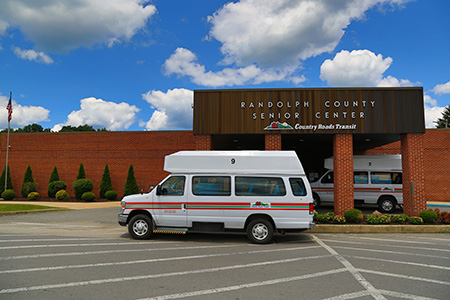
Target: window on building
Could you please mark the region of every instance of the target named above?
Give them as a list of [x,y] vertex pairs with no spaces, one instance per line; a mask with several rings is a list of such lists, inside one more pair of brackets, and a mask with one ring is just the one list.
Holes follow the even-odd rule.
[[231,196],[231,178],[228,176],[194,176],[192,180],[192,194],[199,196]]
[[282,178],[276,177],[254,177],[238,176],[235,178],[236,192],[236,196],[282,196],[286,195],[286,191],[284,183]]

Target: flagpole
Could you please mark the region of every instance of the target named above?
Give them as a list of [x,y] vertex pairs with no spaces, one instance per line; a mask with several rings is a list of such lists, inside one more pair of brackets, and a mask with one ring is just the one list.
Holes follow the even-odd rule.
[[[8,169],[8,164],[9,148],[9,144],[10,126],[10,119],[11,121],[9,110],[8,112],[8,123],[7,140],[6,158],[5,175],[5,192],[7,189]],[[11,105],[12,92],[10,92],[10,98],[9,102]]]

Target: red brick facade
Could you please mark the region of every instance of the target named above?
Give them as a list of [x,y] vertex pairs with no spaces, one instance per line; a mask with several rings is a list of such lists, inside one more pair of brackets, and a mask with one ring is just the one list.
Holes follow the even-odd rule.
[[[146,191],[150,185],[155,185],[168,174],[163,171],[164,156],[182,150],[210,150],[212,146],[210,135],[193,135],[192,131],[147,131],[145,132],[97,132],[75,133],[39,133],[35,134],[15,133],[10,135],[9,163],[14,191],[19,194],[26,169],[29,164],[32,168],[33,176],[38,184],[38,192],[43,196],[47,195],[48,180],[54,167],[58,168],[60,179],[68,184],[68,192],[73,197],[72,185],[76,178],[80,163],[83,163],[87,177],[94,182],[94,193],[98,196],[100,183],[105,165],[109,166],[114,190],[122,195],[129,166],[133,164],[138,186]],[[421,205],[414,209],[414,215],[424,209],[424,201],[450,201],[450,130],[427,130],[424,135],[409,134],[404,136],[401,141],[368,150],[360,154],[403,154],[409,173],[404,175],[404,188],[409,189],[409,182],[414,182],[414,196]],[[334,156],[343,161],[338,164],[349,168],[352,151],[352,135],[343,134],[334,136]],[[353,207],[353,195],[348,187],[351,178],[346,178],[341,182],[338,194],[343,200],[342,205],[335,208],[338,214]],[[266,150],[282,150],[281,134],[266,134],[265,139]],[[4,169],[6,158],[6,134],[1,134],[0,155],[0,169]],[[419,163],[421,154],[423,158],[423,167]],[[405,204],[409,198],[408,194],[405,198]]]
[[353,173],[353,138],[352,134],[337,134],[333,136],[333,154],[334,176],[334,212],[338,215],[344,215],[345,211],[355,208],[354,207]]
[[282,147],[281,134],[269,134],[265,135],[265,150],[274,151],[278,150],[282,150]]
[[[450,130],[446,129],[428,129],[423,136],[423,167],[425,191],[425,201],[450,201],[450,134]],[[402,145],[400,141],[396,142],[379,147],[371,149],[363,153],[368,155],[375,154],[402,154]],[[408,182],[404,178],[404,183]]]
[[[163,172],[164,156],[180,150],[196,150],[196,140],[191,131],[166,131],[142,132],[107,132],[65,133],[10,134],[10,140],[9,163],[13,188],[19,196],[26,167],[30,164],[35,180],[38,184],[38,191],[41,196],[47,196],[48,181],[54,167],[57,167],[60,179],[68,184],[67,192],[73,197],[72,184],[76,179],[80,163],[83,163],[87,178],[91,179],[94,184],[94,193],[99,196],[99,188],[105,165],[108,164],[111,176],[113,188],[121,196],[124,188],[129,167],[132,163],[137,182],[140,188],[147,191],[150,185],[156,185],[169,173]],[[6,159],[6,134],[1,134],[0,157],[2,161],[0,165],[3,171]]]
[[211,135],[197,135],[196,137],[195,135],[196,149],[197,151],[204,150],[211,150]]

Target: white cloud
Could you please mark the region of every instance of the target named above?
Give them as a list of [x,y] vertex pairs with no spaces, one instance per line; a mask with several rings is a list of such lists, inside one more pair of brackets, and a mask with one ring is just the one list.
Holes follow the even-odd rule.
[[346,0],[342,1],[328,0],[315,1],[305,0],[241,0],[240,2],[229,2],[207,19],[212,26],[208,38],[214,38],[223,44],[220,51],[226,56],[224,62],[245,65],[256,63],[261,66],[278,66],[288,64],[298,65],[298,60],[302,60],[328,52],[333,51],[343,35],[345,29],[353,20],[362,18],[367,10],[380,3],[398,4],[405,1],[375,0]]
[[28,39],[35,43],[36,48],[48,52],[66,52],[82,46],[90,46],[97,43],[103,43],[109,46],[121,41],[130,39],[137,31],[145,26],[148,19],[156,13],[156,7],[152,5],[146,5],[147,0],[47,0],[43,1],[27,0],[2,0],[0,12],[0,35],[5,34],[9,28],[19,28]]
[[212,87],[241,85],[246,84],[260,84],[266,82],[281,81],[285,80],[298,84],[306,79],[302,76],[295,76],[291,75],[297,70],[295,67],[288,67],[281,70],[271,69],[261,69],[254,65],[250,65],[246,67],[238,68],[225,68],[219,72],[206,71],[205,66],[198,63],[196,55],[189,50],[184,48],[177,48],[175,52],[166,61],[163,66],[165,75],[175,74],[179,76],[189,76],[195,84]]
[[442,115],[446,107],[432,106],[425,105],[425,127],[428,128],[435,128],[437,124],[433,123],[433,121],[437,121],[438,118],[442,118]]
[[388,69],[392,62],[392,58],[388,57],[384,59],[381,54],[376,55],[372,52],[368,50],[354,50],[351,52],[343,50],[341,52],[337,53],[332,60],[329,59],[325,60],[320,69],[320,79],[327,82],[330,86],[376,86],[382,79],[382,74]]
[[450,81],[444,84],[439,84],[435,86],[432,90],[433,93],[437,95],[448,94],[450,94]]
[[68,115],[67,122],[63,124],[58,124],[53,127],[52,131],[58,131],[65,125],[78,126],[87,124],[96,128],[105,128],[108,130],[117,130],[128,129],[135,121],[136,117],[136,113],[140,111],[140,109],[133,105],[124,102],[117,103],[91,97],[80,100],[80,105],[81,109],[77,111],[73,111]]
[[144,126],[149,130],[174,129],[191,129],[193,120],[193,111],[192,107],[193,99],[193,91],[180,88],[182,89],[175,89],[169,90],[165,93],[161,91],[150,91],[142,95],[143,99],[147,101],[155,110],[151,118]]
[[31,50],[22,50],[22,49],[18,47],[14,47],[13,50],[15,55],[20,58],[25,60],[34,61],[40,63],[46,64],[50,64],[54,63],[53,59],[49,56],[43,52],[38,52],[34,50],[30,49]]
[[[23,127],[29,124],[42,122],[43,121],[48,121],[50,111],[42,107],[38,106],[23,106],[12,99],[13,115],[12,113],[11,128],[18,128]],[[7,128],[8,124],[7,117],[8,111],[5,109],[10,98],[0,95],[0,108],[4,107],[0,111],[0,128]]]
[[354,50],[350,52],[346,50],[343,50],[336,54],[334,58],[325,60],[321,66],[320,71],[320,79],[327,82],[328,86],[360,86],[393,87],[406,87],[413,86],[418,84],[405,79],[398,79],[392,76],[383,77],[383,73],[389,68],[393,61],[390,57],[385,58],[380,54],[377,55],[369,50]]

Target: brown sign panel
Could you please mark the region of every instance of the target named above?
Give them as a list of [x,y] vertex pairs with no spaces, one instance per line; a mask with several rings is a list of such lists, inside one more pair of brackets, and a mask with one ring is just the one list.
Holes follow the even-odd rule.
[[234,90],[194,90],[194,121],[193,128],[194,134],[254,134],[277,133],[287,134],[298,133],[425,133],[424,116],[423,88],[315,88],[293,89],[256,89]]

